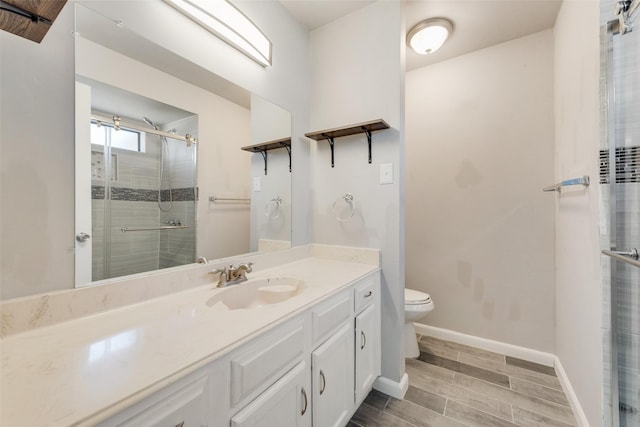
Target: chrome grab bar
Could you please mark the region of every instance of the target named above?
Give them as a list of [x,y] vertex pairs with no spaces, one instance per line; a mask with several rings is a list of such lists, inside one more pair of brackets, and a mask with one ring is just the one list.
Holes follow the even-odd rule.
[[161,230],[163,230],[186,229],[191,227],[184,225],[180,225],[182,226],[171,226],[149,227],[122,227],[121,230],[123,232],[144,231]]
[[588,175],[585,175],[584,177],[571,179],[562,181],[559,183],[543,188],[543,192],[551,192],[555,191],[560,192],[562,187],[569,186],[578,185],[582,185],[586,187],[590,186],[590,179]]
[[633,248],[626,251],[608,250],[603,250],[602,252],[603,254],[628,264],[633,265],[640,268],[640,259],[640,254],[637,248]]
[[220,201],[239,202],[249,202],[252,200],[249,198],[223,198],[214,196],[210,196],[208,200],[214,203]]

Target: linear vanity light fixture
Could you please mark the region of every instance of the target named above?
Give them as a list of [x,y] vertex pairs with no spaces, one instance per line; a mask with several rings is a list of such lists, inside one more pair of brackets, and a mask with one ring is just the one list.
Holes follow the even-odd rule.
[[163,0],[213,34],[220,38],[264,67],[272,65],[272,45],[270,41],[253,22],[227,0]]
[[417,24],[411,29],[407,35],[407,43],[416,53],[425,55],[433,53],[439,49],[453,32],[453,23],[449,20],[445,18],[434,18],[422,21]]

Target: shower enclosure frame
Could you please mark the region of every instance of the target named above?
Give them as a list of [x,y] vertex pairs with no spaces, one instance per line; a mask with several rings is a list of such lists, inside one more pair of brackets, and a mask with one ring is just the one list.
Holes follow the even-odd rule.
[[[608,151],[609,214],[608,223],[608,248],[601,252],[608,257],[610,272],[609,294],[610,314],[608,327],[610,332],[606,338],[608,342],[609,373],[609,384],[604,384],[608,388],[609,398],[605,400],[605,411],[604,418],[613,427],[619,427],[621,407],[620,401],[619,352],[618,296],[617,281],[620,261],[640,268],[640,263],[637,259],[637,248],[624,248],[619,251],[617,233],[618,225],[618,197],[617,193],[618,177],[617,151],[620,146],[616,128],[617,108],[617,87],[614,70],[614,36],[621,37],[631,31],[631,20],[637,18],[640,0],[632,1],[617,1],[615,5],[617,18],[606,22],[601,28],[601,59],[604,66],[603,70],[605,74],[604,87],[605,116],[603,123],[605,128],[603,134],[606,140],[605,146]],[[635,9],[635,17],[631,17]]]

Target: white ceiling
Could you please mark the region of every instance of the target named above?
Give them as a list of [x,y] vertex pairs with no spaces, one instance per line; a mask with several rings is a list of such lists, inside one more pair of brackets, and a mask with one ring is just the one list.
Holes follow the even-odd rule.
[[310,30],[317,28],[335,20],[336,19],[375,2],[375,0],[279,0],[292,14],[296,19]]
[[[420,21],[435,17],[446,17],[454,22],[454,30],[452,36],[439,51],[431,55],[420,55],[407,48],[406,67],[407,71],[425,66],[553,27],[562,0],[407,0],[405,7],[405,22],[407,31]],[[369,0],[279,0],[292,13],[297,20],[305,25],[311,30],[328,23],[374,2]]]

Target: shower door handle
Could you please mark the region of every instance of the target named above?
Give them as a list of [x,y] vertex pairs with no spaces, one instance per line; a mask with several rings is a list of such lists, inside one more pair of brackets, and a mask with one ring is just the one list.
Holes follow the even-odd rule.
[[90,239],[91,236],[89,234],[82,232],[81,232],[76,235],[76,240],[79,242],[85,242]]

